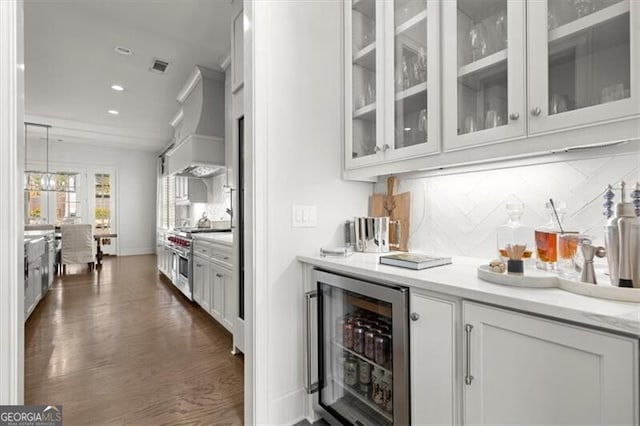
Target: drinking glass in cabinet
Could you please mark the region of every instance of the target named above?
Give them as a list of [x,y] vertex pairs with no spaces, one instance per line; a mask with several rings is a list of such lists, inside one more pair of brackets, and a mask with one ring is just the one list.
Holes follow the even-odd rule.
[[487,52],[487,37],[485,28],[483,22],[472,24],[469,30],[469,43],[471,50],[471,57],[472,61],[476,61],[486,56]]
[[552,115],[623,99],[629,98],[631,77],[630,66],[630,2],[618,0],[578,0],[566,1],[548,0],[548,56],[549,115]]
[[358,51],[370,45],[375,41],[375,23],[373,17],[370,17],[358,10],[353,10],[352,15],[352,43],[355,51]]
[[376,0],[353,0],[351,13],[352,67],[351,79],[352,83],[352,108],[353,112],[352,131],[352,158],[362,157],[375,154],[376,138],[376,61],[377,52],[375,36],[376,26]]
[[457,0],[458,44],[458,134],[465,134],[506,125],[508,98],[508,74],[507,47],[508,41],[507,0],[489,0],[481,2],[466,0]]
[[501,9],[496,16],[495,23],[495,27],[497,32],[499,43],[500,41],[501,47],[499,48],[506,48],[508,43],[508,38],[507,13],[506,9]]
[[397,0],[394,4],[394,15],[395,35],[394,39],[395,73],[395,105],[394,109],[395,121],[395,149],[407,147],[426,142],[427,96],[427,42],[428,32],[427,23],[428,12],[426,0]]

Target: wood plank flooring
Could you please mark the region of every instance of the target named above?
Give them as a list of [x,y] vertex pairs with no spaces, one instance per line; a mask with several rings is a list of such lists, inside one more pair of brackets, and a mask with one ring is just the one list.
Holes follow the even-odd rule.
[[86,267],[71,266],[64,277],[56,277],[52,288],[25,324],[25,404],[62,404],[64,425],[126,424],[139,425],[189,424],[224,425],[243,424],[243,358],[230,355],[232,336],[200,309],[158,276],[155,255],[142,256],[106,257],[101,271],[88,272]]

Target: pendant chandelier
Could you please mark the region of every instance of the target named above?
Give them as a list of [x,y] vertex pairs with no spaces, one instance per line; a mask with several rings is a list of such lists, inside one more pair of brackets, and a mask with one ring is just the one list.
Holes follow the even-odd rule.
[[[24,191],[43,191],[66,192],[75,192],[76,178],[77,173],[55,172],[49,172],[49,131],[52,126],[38,123],[25,122],[25,164]],[[45,171],[37,170],[27,170],[27,152],[28,130],[29,126],[45,128],[46,134],[46,156]]]

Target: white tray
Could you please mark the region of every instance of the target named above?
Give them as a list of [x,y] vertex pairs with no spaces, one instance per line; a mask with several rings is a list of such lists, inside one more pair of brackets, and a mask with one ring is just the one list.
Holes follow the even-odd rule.
[[553,273],[531,269],[525,269],[524,274],[497,273],[492,271],[488,265],[480,265],[477,270],[477,274],[479,278],[489,282],[517,287],[540,288],[559,288],[563,290],[577,294],[604,299],[632,302],[640,303],[640,288],[624,288],[613,286],[608,283],[599,283],[596,285],[567,279],[560,277]]
[[482,265],[478,267],[478,277],[482,279],[494,283],[522,287],[545,288],[552,288],[557,287],[557,276],[548,272],[539,270],[525,269],[524,274],[502,273],[493,272],[488,265]]

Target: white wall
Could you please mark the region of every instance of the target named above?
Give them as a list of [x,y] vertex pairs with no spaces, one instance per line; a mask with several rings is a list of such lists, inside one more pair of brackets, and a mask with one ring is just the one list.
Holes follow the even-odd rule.
[[[546,222],[545,202],[550,198],[567,203],[566,227],[593,235],[597,244],[603,245],[603,226],[605,222],[602,195],[607,185],[626,181],[630,189],[640,179],[640,153],[613,156],[605,151],[601,157],[528,166],[424,178],[404,179],[400,177],[397,193],[411,191],[411,224],[409,246],[411,250],[440,254],[473,256],[490,259],[496,257],[496,228],[508,220],[504,204],[517,200],[524,202],[525,208],[523,223],[532,227],[540,226]],[[382,182],[376,185],[376,191],[386,193],[386,184]],[[617,190],[615,201],[619,200],[619,192]]]
[[[341,61],[341,2],[333,1],[258,1],[253,5],[268,18],[253,21],[255,50],[253,72],[257,94],[253,98],[254,106],[248,99],[247,112],[252,108],[256,115],[252,134],[257,155],[263,151],[266,156],[266,233],[266,252],[255,252],[259,262],[266,260],[267,277],[256,276],[256,286],[266,286],[256,289],[255,335],[255,359],[268,366],[268,372],[256,372],[256,424],[287,424],[302,419],[304,414],[303,325],[301,320],[304,296],[301,267],[295,256],[301,253],[318,253],[320,247],[344,243],[342,225],[345,219],[366,213],[372,184],[341,181],[342,136]],[[316,228],[291,228],[291,211],[294,204],[317,206],[318,221]],[[255,211],[257,219],[262,224],[262,211]],[[265,158],[255,158],[260,163]]]
[[[116,181],[114,187],[116,202],[117,226],[119,255],[130,255],[155,253],[156,211],[156,165],[157,155],[152,152],[102,147],[90,145],[51,141],[49,151],[49,164],[76,167],[90,172],[107,168],[116,170]],[[28,162],[43,162],[45,158],[45,142],[39,139],[34,143],[30,141],[27,148]]]

